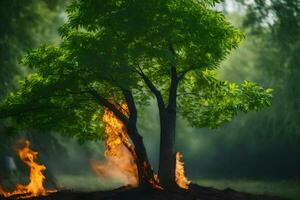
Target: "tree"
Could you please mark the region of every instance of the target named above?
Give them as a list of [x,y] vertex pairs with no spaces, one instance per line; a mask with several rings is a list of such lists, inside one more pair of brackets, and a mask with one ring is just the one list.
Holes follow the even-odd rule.
[[[256,0],[252,3],[241,0],[239,0],[246,9],[247,13],[244,25],[251,28],[251,34],[262,38],[261,45],[261,51],[257,60],[257,67],[262,67],[264,74],[272,75],[273,78],[269,78],[266,82],[273,87],[276,91],[274,94],[274,104],[273,109],[269,111],[274,114],[266,116],[262,122],[267,125],[270,132],[280,134],[287,134],[291,136],[295,136],[299,129],[300,120],[299,115],[300,112],[299,101],[300,96],[298,78],[300,74],[300,70],[299,66],[300,60],[299,56],[300,50],[300,25],[299,21],[300,17],[300,2],[296,0],[273,0],[269,2]],[[295,141],[295,137],[291,137],[291,141]],[[259,78],[264,80],[264,76]]]
[[[0,31],[0,36],[1,40],[0,45],[0,96],[1,99],[5,93],[17,87],[16,83],[19,77],[23,77],[26,70],[19,65],[19,61],[26,49],[36,47],[40,42],[50,41],[51,36],[54,35],[51,29],[55,30],[60,19],[56,13],[61,9],[61,4],[60,0],[49,1],[47,0],[38,1],[30,0],[25,2],[18,0],[13,0],[9,1],[0,1],[0,16],[1,20]],[[45,36],[46,40],[41,36]],[[45,18],[46,15],[48,19]]]
[[[96,0],[74,0],[67,9],[69,20],[59,29],[63,41],[57,45],[44,45],[30,52],[23,60],[24,64],[37,70],[22,81],[20,90],[8,96],[1,107],[0,117],[13,116],[22,124],[44,130],[50,129],[76,137],[83,141],[102,138],[103,125],[99,118],[105,107],[109,109],[123,122],[134,145],[137,158],[140,186],[154,180],[153,174],[142,138],[137,128],[138,112],[149,100],[153,95],[156,99],[160,117],[161,137],[159,172],[160,184],[167,189],[175,186],[175,136],[177,112],[188,120],[193,126],[203,126],[216,127],[229,120],[240,111],[257,110],[270,104],[271,93],[270,89],[265,90],[256,84],[245,81],[242,85],[217,80],[215,70],[219,63],[243,38],[243,34],[227,22],[222,14],[211,9],[216,1],[174,0],[166,0],[162,1],[152,0],[145,1],[125,0],[100,1]],[[126,102],[129,109],[129,115],[121,113],[114,104],[117,103]]]
[[[58,36],[56,29],[59,25],[60,18],[58,14],[62,9],[62,2],[59,0],[50,1],[46,0],[37,1],[33,0],[24,1],[20,0],[12,0],[8,1],[0,1],[0,16],[1,20],[0,27],[0,99],[3,99],[6,93],[16,89],[18,85],[17,83],[20,78],[25,76],[29,71],[19,63],[20,59],[27,49],[37,47],[46,41],[50,42],[54,40],[54,36]],[[9,155],[11,150],[10,148],[14,143],[16,134],[9,134],[15,131],[14,127],[15,125],[8,120],[0,121],[0,141],[6,141],[0,144],[0,176],[6,162],[2,162],[5,156]]]

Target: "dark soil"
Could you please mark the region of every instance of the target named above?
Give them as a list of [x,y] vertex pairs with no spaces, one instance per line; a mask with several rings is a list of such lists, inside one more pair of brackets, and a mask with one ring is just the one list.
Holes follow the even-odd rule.
[[[245,193],[238,192],[230,189],[220,190],[215,189],[207,187],[203,187],[195,184],[191,184],[189,190],[184,190],[178,189],[173,191],[153,190],[148,190],[137,188],[124,187],[113,190],[108,191],[86,192],[65,191],[61,191],[45,196],[41,197],[29,198],[31,200],[137,200],[200,200],[285,200],[284,198],[274,197],[262,195],[257,195]],[[8,198],[9,199],[17,199],[18,197]]]

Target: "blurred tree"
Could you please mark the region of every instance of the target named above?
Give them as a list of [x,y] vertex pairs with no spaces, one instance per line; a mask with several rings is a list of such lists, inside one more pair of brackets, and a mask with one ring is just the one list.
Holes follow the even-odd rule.
[[1,18],[0,28],[0,99],[7,92],[16,88],[18,79],[26,73],[27,69],[20,67],[19,60],[26,49],[36,47],[40,42],[53,41],[54,31],[61,20],[58,14],[58,10],[62,7],[61,0],[55,0],[51,1],[45,0],[40,1],[32,0],[25,1],[19,0],[5,0],[0,2],[0,20]]
[[[74,0],[67,10],[70,20],[59,29],[63,41],[58,45],[44,45],[32,51],[24,58],[23,63],[37,70],[22,81],[20,90],[8,96],[1,108],[0,117],[14,116],[24,125],[46,130],[52,129],[72,136],[76,136],[81,140],[98,139],[102,137],[103,125],[99,120],[99,115],[103,114],[103,107],[110,109],[124,124],[128,130],[129,136],[135,147],[140,185],[155,181],[142,138],[137,128],[137,106],[145,105],[153,94],[156,99],[160,117],[161,137],[159,172],[160,184],[166,188],[175,186],[175,132],[177,111],[193,125],[200,127],[217,127],[224,122],[229,121],[240,111],[245,112],[256,110],[270,105],[271,89],[265,90],[256,83],[245,81],[241,85],[217,80],[215,70],[222,59],[234,48],[243,37],[242,33],[228,23],[222,14],[211,9],[216,1],[171,0],[142,2],[138,1],[91,1]],[[129,109],[129,115],[122,113],[113,102],[126,102]]]
[[[0,101],[5,95],[5,94],[14,90],[18,87],[18,83],[19,79],[29,73],[29,69],[22,66],[19,62],[27,49],[35,47],[44,42],[55,42],[57,39],[57,29],[61,23],[62,19],[61,13],[65,3],[65,1],[59,0],[40,0],[42,1],[30,0],[25,1],[21,0],[4,0],[0,2]],[[0,175],[4,170],[6,162],[2,161],[7,156],[13,156],[13,146],[15,141],[20,135],[18,133],[18,137],[9,133],[16,132],[15,128],[16,124],[8,120],[0,120],[0,141],[6,141],[0,143]],[[55,138],[49,134],[43,136],[48,138],[48,140],[39,140],[41,141],[45,141],[49,144],[55,143]],[[57,143],[52,145],[48,145],[48,152],[54,152],[52,148],[60,146]]]
[[[299,73],[299,1],[259,1],[247,3],[240,4],[229,11],[227,16],[236,26],[240,26],[247,35],[246,39],[232,55],[222,63],[223,67],[219,72],[221,79],[240,82],[244,79],[256,81],[274,89],[274,98],[272,108],[259,113],[253,113],[247,116],[241,115],[231,123],[213,132],[219,134],[205,135],[211,131],[201,130],[205,141],[210,144],[206,150],[195,148],[195,152],[189,152],[186,158],[192,160],[199,155],[197,151],[202,152],[198,164],[193,162],[186,167],[192,167],[195,171],[201,167],[198,173],[202,176],[233,177],[268,178],[300,178],[300,162],[299,155],[300,151],[299,108]],[[186,146],[190,146],[187,140]],[[185,149],[180,145],[181,150]]]
[[265,79],[266,83],[275,89],[273,113],[265,117],[265,119],[260,123],[265,123],[269,132],[280,134],[289,134],[293,137],[300,137],[300,107],[299,103],[300,97],[300,86],[299,82],[300,72],[300,4],[299,0],[273,0],[267,1],[255,0],[254,3],[247,3],[247,1],[240,0],[241,3],[246,6],[247,15],[243,25],[251,28],[250,34],[261,38],[260,43],[261,49],[258,53],[259,57],[258,56],[257,68],[262,68],[263,74],[264,76],[258,79]]

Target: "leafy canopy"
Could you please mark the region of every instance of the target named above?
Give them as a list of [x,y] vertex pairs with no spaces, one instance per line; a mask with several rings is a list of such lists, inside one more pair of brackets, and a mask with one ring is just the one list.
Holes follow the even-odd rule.
[[41,42],[53,40],[54,33],[52,31],[53,27],[57,27],[59,23],[60,19],[57,14],[61,8],[62,0],[39,0],[41,1],[29,0],[25,1],[19,0],[11,0],[9,1],[0,1],[0,17],[1,21],[0,26],[0,98],[3,98],[6,93],[17,88],[17,84],[16,83],[19,77],[23,77],[27,73],[26,70],[19,65],[19,61],[26,49],[37,47]]
[[21,89],[17,92],[9,95],[1,108],[2,116],[9,115],[15,115],[24,124],[38,128],[53,129],[77,137],[82,140],[100,138],[103,127],[100,116],[103,110],[102,105],[90,94],[91,88],[107,100],[124,101],[123,90],[131,91],[138,105],[145,105],[152,95],[140,75],[142,71],[161,92],[166,101],[170,83],[170,67],[175,67],[178,74],[182,79],[179,84],[178,93],[178,111],[194,125],[215,127],[224,122],[229,120],[240,111],[247,111],[260,108],[270,104],[271,90],[265,90],[254,83],[244,82],[240,87],[236,84],[217,80],[214,73],[220,62],[243,39],[243,34],[227,22],[222,14],[211,9],[212,5],[218,1],[176,0],[148,0],[144,1],[132,0],[73,0],[67,10],[68,20],[59,30],[63,41],[58,45],[45,45],[33,50],[23,59],[23,63],[30,67],[35,69],[35,73],[27,77],[21,84]]

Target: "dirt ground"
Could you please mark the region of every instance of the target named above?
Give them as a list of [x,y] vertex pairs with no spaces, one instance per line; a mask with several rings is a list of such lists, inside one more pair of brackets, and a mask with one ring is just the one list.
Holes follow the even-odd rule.
[[[66,190],[53,193],[47,196],[28,198],[31,200],[136,200],[134,199],[143,200],[284,200],[283,198],[267,196],[263,195],[256,195],[245,193],[238,192],[230,189],[221,190],[213,189],[215,188],[203,187],[195,184],[191,184],[189,190],[184,190],[178,189],[173,191],[155,190],[148,190],[137,188],[124,187],[113,190],[106,191],[86,192],[82,192],[70,191]],[[16,199],[21,198],[16,196],[6,199]]]

